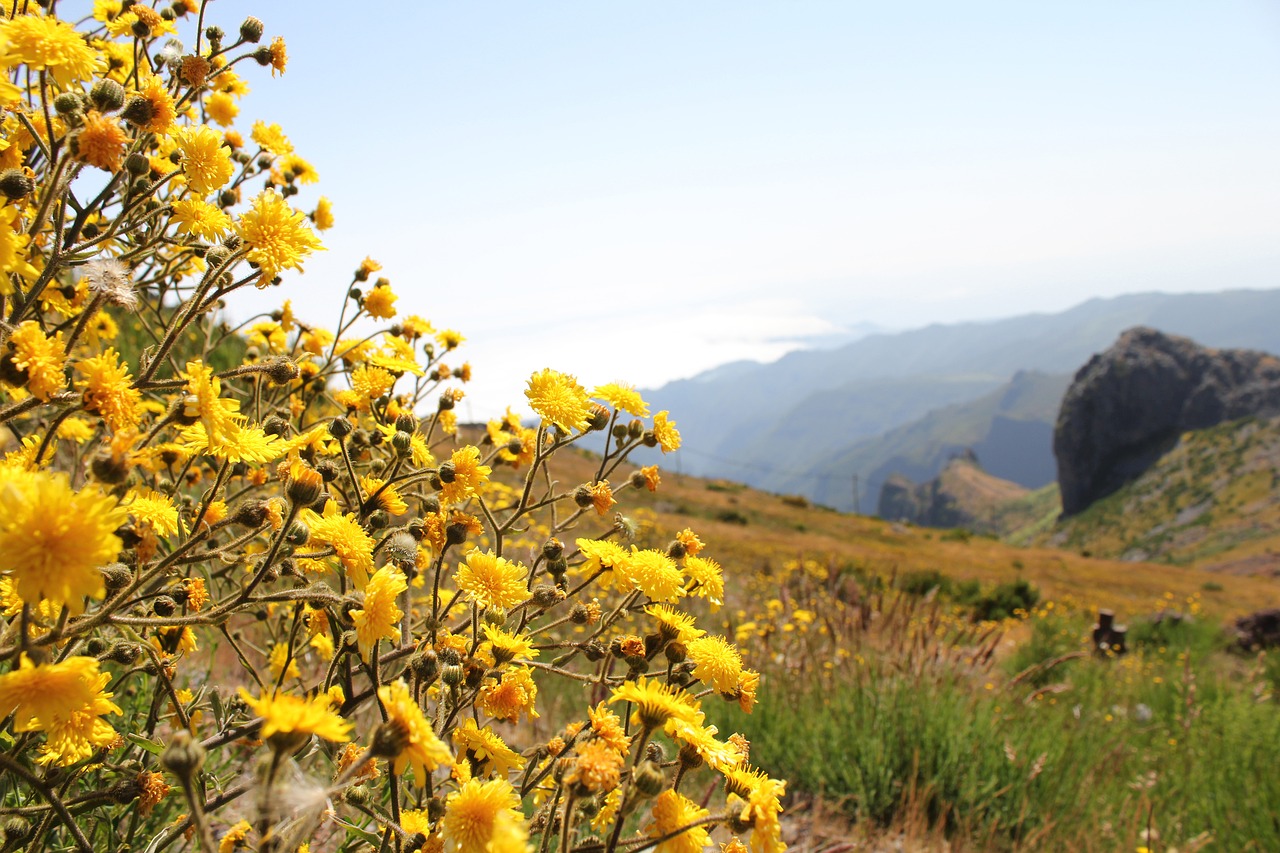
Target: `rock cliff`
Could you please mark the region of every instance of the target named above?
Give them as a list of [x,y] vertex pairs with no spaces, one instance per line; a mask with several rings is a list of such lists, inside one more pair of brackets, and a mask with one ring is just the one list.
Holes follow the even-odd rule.
[[1111,348],[1094,356],[1077,372],[1064,397],[1054,431],[1054,447],[1064,515],[1072,515],[1138,477],[1176,443],[1181,433],[1252,415],[1268,416],[1280,413],[1280,358],[1254,350],[1210,350],[1188,339],[1164,334],[1144,326],[1125,331]]

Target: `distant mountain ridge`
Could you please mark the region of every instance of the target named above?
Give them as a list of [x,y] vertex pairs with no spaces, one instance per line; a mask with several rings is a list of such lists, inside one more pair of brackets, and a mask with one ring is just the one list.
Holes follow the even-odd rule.
[[[732,479],[774,491],[794,492],[842,509],[854,508],[853,475],[859,476],[859,509],[869,512],[878,493],[864,486],[896,455],[925,460],[913,479],[935,477],[947,457],[914,445],[905,454],[900,435],[873,452],[865,443],[929,416],[936,421],[932,429],[918,428],[922,440],[946,445],[947,419],[935,410],[977,400],[998,390],[1028,393],[1027,382],[1013,383],[1019,370],[1051,375],[1071,373],[1130,326],[1144,325],[1196,339],[1206,345],[1280,351],[1280,290],[1240,290],[1217,293],[1170,294],[1150,293],[1091,300],[1059,314],[1035,314],[988,322],[939,325],[893,334],[873,334],[836,349],[797,351],[769,364],[738,363],[644,392],[654,409],[670,409],[685,439],[679,465],[688,473]],[[1023,417],[1011,417],[997,405],[986,405],[988,422],[967,428],[967,442],[988,443],[977,451],[984,467],[993,474],[1034,486],[1002,471],[1001,448],[1028,445],[1045,420],[1043,407]],[[1022,442],[1006,439],[1021,432],[1027,433]]]

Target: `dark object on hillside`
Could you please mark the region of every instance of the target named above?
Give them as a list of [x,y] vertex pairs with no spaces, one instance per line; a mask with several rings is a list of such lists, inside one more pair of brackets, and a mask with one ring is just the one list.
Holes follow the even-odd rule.
[[1111,653],[1116,654],[1124,654],[1126,650],[1127,627],[1115,623],[1115,613],[1101,608],[1098,612],[1097,622],[1093,628],[1092,634],[1095,650],[1101,654]]
[[1247,651],[1273,648],[1280,646],[1280,609],[1274,608],[1259,611],[1237,619],[1235,626],[1238,644]]
[[1095,356],[1078,371],[1062,402],[1054,434],[1054,447],[1064,516],[1075,514],[1139,476],[1177,442],[1181,433],[1248,416],[1268,416],[1280,413],[1280,358],[1254,350],[1216,350],[1204,348],[1189,339],[1171,336],[1149,328],[1139,327],[1126,331],[1109,350]]

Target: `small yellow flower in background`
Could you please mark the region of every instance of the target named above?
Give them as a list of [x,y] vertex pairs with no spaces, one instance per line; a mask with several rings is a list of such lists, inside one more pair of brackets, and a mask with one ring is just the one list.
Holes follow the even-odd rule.
[[140,792],[138,800],[140,814],[145,817],[151,813],[155,806],[169,794],[171,787],[165,782],[162,774],[157,772],[141,771],[135,780]]
[[[648,828],[649,838],[659,838],[708,816],[710,812],[673,790],[669,789],[661,792],[655,800],[651,813],[652,821]],[[656,853],[700,853],[712,842],[705,827],[698,826],[660,843],[654,848]]]
[[312,252],[324,249],[318,239],[307,225],[305,214],[292,209],[280,194],[274,190],[266,190],[251,202],[251,209],[242,216],[236,227],[237,232],[249,247],[248,260],[258,265],[261,271],[260,287],[268,283],[282,271],[289,269],[301,270],[303,259]]
[[669,418],[669,412],[664,410],[657,413],[653,420],[653,434],[664,453],[675,451],[681,446],[681,436],[674,423]]
[[251,139],[269,153],[281,156],[293,153],[293,146],[279,125],[274,123],[269,125],[262,121],[256,121],[253,125],[251,131]]
[[13,351],[12,359],[14,366],[26,373],[26,388],[33,396],[45,401],[64,388],[66,380],[63,372],[66,355],[62,332],[57,332],[52,336],[46,336],[36,321],[28,320],[20,324],[9,337],[9,345]]
[[591,504],[598,516],[604,516],[616,503],[612,490],[607,480],[601,480],[588,487]]
[[267,53],[269,60],[269,64],[272,68],[272,76],[275,77],[277,72],[283,74],[285,70],[287,62],[286,46],[282,37],[276,36],[267,49]]
[[703,549],[703,544],[694,532],[689,528],[685,528],[675,535],[675,539],[683,545],[687,555],[692,557],[697,555]]
[[638,417],[646,417],[650,414],[648,406],[633,386],[619,383],[609,383],[597,387],[591,392],[592,397],[603,400],[616,409]]
[[228,127],[233,123],[240,110],[239,106],[234,98],[226,92],[215,92],[206,97],[204,103],[206,113],[208,117],[221,126]]
[[102,494],[93,486],[75,492],[66,475],[0,469],[0,569],[13,579],[15,591],[24,601],[35,603],[44,599],[65,604],[72,615],[83,612],[85,596],[99,598],[105,594],[104,581],[99,567],[114,560],[123,545],[115,532],[127,517],[114,498]]
[[396,754],[392,756],[392,772],[400,776],[406,768],[413,770],[415,786],[422,788],[426,786],[430,773],[441,765],[452,762],[452,756],[446,744],[439,740],[403,681],[398,681],[378,688],[378,696],[389,718],[385,725],[391,726],[402,746]]
[[460,346],[466,339],[457,331],[446,329],[437,333],[436,339],[444,349],[450,351]]
[[62,662],[36,666],[24,653],[17,669],[0,676],[0,715],[15,714],[14,730],[18,732],[44,732],[47,738],[40,751],[39,763],[52,763],[65,766],[89,757],[95,749],[111,744],[118,737],[113,728],[100,717],[105,714],[121,714],[121,709],[110,701],[112,694],[102,691],[110,680],[110,673],[100,672],[98,660],[87,657],[72,657]]
[[333,711],[327,695],[321,694],[308,699],[284,694],[254,697],[243,688],[239,688],[239,694],[255,715],[264,718],[260,736],[265,740],[275,735],[315,735],[331,742],[344,743],[350,740],[351,724]]
[[247,846],[245,842],[252,827],[246,820],[241,820],[231,827],[219,842],[219,853],[233,853],[242,846]]
[[279,681],[289,678],[296,678],[300,676],[300,671],[297,665],[297,657],[291,653],[291,648],[288,643],[278,643],[273,646],[269,655],[269,668],[273,679]]
[[200,196],[206,196],[223,188],[230,180],[235,170],[230,149],[224,143],[222,135],[205,125],[180,128],[172,135],[182,156],[181,167],[189,187]]
[[394,302],[399,298],[393,293],[389,284],[385,279],[381,279],[364,297],[364,309],[373,317],[379,319],[388,319],[395,316]]
[[408,587],[405,575],[393,566],[384,566],[373,575],[365,587],[363,608],[350,611],[355,628],[361,657],[367,662],[370,658],[370,653],[378,641],[385,638],[394,640],[400,637],[399,623],[404,614],[397,604],[397,599]]
[[335,223],[331,202],[326,196],[321,196],[317,203],[317,205],[311,216],[311,218],[317,230],[324,231],[332,228]]
[[511,609],[529,597],[526,585],[528,570],[523,566],[505,558],[496,556],[492,551],[482,552],[477,549],[467,553],[465,562],[459,563],[454,582],[466,595],[467,599],[482,608],[495,607]]
[[548,368],[532,375],[525,393],[533,410],[544,419],[567,431],[586,429],[591,410],[590,401],[584,388],[571,376]]
[[527,836],[523,815],[519,810],[520,799],[512,786],[504,779],[500,778],[485,782],[474,779],[469,780],[447,798],[445,814],[442,822],[445,850],[449,853],[505,853],[524,850]]

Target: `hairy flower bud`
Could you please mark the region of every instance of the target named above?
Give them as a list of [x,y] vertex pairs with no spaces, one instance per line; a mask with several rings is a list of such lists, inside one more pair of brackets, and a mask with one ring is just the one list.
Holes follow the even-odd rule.
[[265,28],[264,22],[255,17],[251,16],[245,19],[240,26],[240,36],[244,41],[255,44],[259,42],[263,35]]
[[160,763],[163,767],[181,780],[189,782],[202,768],[206,757],[206,751],[202,744],[187,730],[179,729],[173,735],[168,745],[160,756]]
[[21,168],[9,168],[0,173],[0,194],[11,200],[16,200],[24,198],[34,190],[35,184],[34,179]]
[[103,113],[112,112],[119,109],[124,105],[126,96],[124,88],[119,82],[108,78],[103,78],[96,82],[90,92],[89,98],[95,109]]

